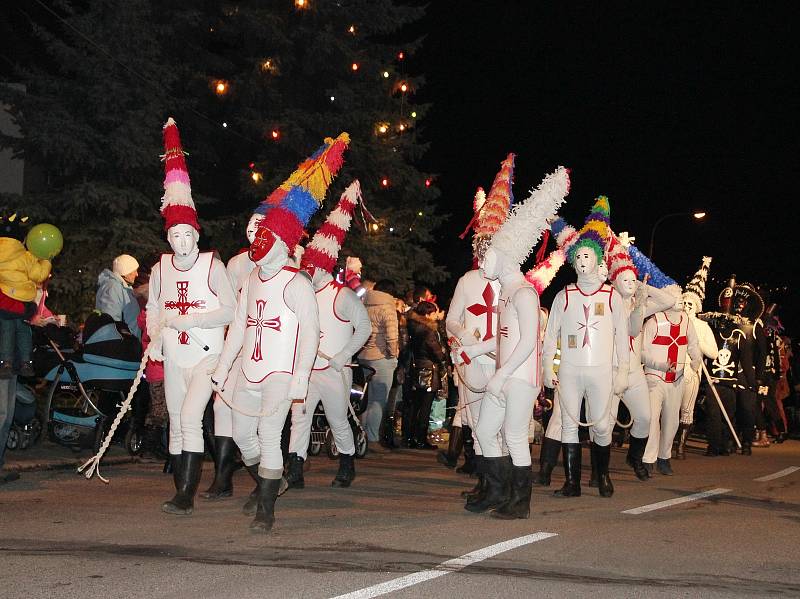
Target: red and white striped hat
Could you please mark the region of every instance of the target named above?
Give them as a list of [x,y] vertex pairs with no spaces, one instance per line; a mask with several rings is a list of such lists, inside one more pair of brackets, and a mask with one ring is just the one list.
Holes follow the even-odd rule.
[[192,198],[190,182],[179,132],[174,119],[170,116],[163,127],[164,154],[163,158],[165,165],[164,194],[162,198],[161,212],[165,222],[164,227],[165,231],[178,224],[187,224],[200,231],[195,205]]
[[359,180],[354,180],[343,193],[336,207],[328,216],[306,247],[301,260],[301,268],[314,267],[332,273],[337,261],[339,252],[345,236],[351,225],[354,210],[356,205],[361,199],[361,190]]
[[638,278],[638,272],[627,250],[614,233],[612,231],[605,254],[605,258],[608,271],[608,281],[613,282],[624,270],[631,270]]

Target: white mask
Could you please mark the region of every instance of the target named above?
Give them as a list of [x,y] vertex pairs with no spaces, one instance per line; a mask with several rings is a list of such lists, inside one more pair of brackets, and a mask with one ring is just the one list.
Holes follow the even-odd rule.
[[630,298],[636,292],[637,284],[637,280],[633,271],[626,269],[618,275],[613,284],[618,293],[624,298]]
[[502,265],[502,254],[499,253],[494,249],[490,247],[486,252],[479,266],[483,276],[490,280],[494,280],[498,279],[501,273]]
[[578,274],[589,275],[596,273],[599,267],[599,262],[596,253],[591,249],[587,247],[580,247],[575,253],[573,261],[573,267]]
[[199,239],[199,232],[193,226],[186,224],[177,224],[169,228],[167,235],[167,240],[175,255],[180,256],[188,256],[194,252],[197,247],[197,243]]
[[607,264],[606,264],[605,260],[601,260],[598,265],[598,275],[601,281],[607,281],[609,272]]
[[253,214],[250,218],[247,224],[246,231],[246,236],[249,243],[252,244],[255,238],[255,234],[258,227],[258,223],[264,218],[262,214]]

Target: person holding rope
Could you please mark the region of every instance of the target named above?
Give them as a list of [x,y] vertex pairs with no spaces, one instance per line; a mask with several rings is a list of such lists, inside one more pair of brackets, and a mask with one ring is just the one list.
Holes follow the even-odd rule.
[[[543,347],[544,384],[552,388],[558,387],[560,407],[562,412],[562,452],[566,480],[561,490],[555,492],[556,497],[580,497],[581,447],[578,436],[580,407],[585,395],[587,400],[587,413],[593,421],[587,423],[593,438],[591,450],[595,455],[600,496],[612,497],[614,489],[609,474],[610,448],[612,428],[611,421],[612,394],[622,394],[628,386],[629,370],[626,366],[614,368],[614,363],[628,366],[630,357],[628,316],[622,297],[599,278],[598,269],[604,255],[604,240],[608,235],[610,207],[606,196],[599,196],[574,245],[569,249],[567,256],[577,274],[577,282],[566,286],[556,296],[552,305]],[[558,375],[553,372],[553,360],[559,341],[561,354]]]
[[353,431],[348,420],[348,414],[353,372],[348,366],[354,355],[371,335],[371,323],[366,310],[357,294],[349,287],[334,280],[332,275],[342,243],[352,221],[354,208],[362,200],[359,180],[354,180],[342,195],[337,206],[329,215],[306,248],[301,261],[301,269],[310,275],[315,292],[320,324],[320,341],[316,359],[311,373],[306,404],[293,404],[287,475],[288,488],[304,488],[303,465],[307,457],[313,418],[317,405],[321,401],[339,453],[339,468],[330,486],[337,487],[349,487],[356,475],[354,460],[355,446]]
[[150,357],[164,362],[164,388],[170,422],[169,437],[169,451],[176,491],[174,497],[162,505],[162,511],[173,514],[188,515],[193,511],[194,499],[200,480],[205,447],[202,431],[202,417],[212,392],[209,374],[215,367],[223,346],[225,326],[233,319],[236,300],[221,261],[210,252],[199,252],[197,245],[200,227],[192,198],[188,173],[177,127],[173,119],[169,118],[163,129],[165,152],[165,192],[161,209],[168,241],[174,253],[163,255],[151,271],[146,309],[147,330],[151,340]]
[[[531,485],[531,458],[528,443],[528,431],[534,405],[541,386],[541,371],[539,329],[539,297],[534,287],[522,276],[521,267],[569,191],[569,171],[561,166],[554,173],[547,175],[526,201],[514,208],[506,221],[494,235],[481,264],[482,274],[489,279],[499,279],[501,287],[498,308],[497,336],[473,345],[463,346],[459,357],[466,362],[491,351],[495,352],[497,369],[486,385],[476,432],[483,454],[480,472],[485,478],[485,489],[466,503],[465,510],[480,513],[493,508],[492,516],[503,519],[527,519],[530,513]],[[499,439],[501,431],[508,447],[509,456],[504,456]]]
[[212,376],[212,384],[218,392],[223,392],[233,362],[241,351],[241,372],[234,391],[233,437],[241,452],[245,467],[259,480],[256,513],[250,525],[251,532],[264,533],[271,531],[275,521],[274,508],[283,480],[282,430],[292,403],[304,401],[308,393],[309,380],[319,347],[320,325],[318,309],[313,286],[306,275],[287,265],[291,248],[293,252],[304,233],[304,229],[321,204],[328,186],[342,163],[342,156],[349,143],[349,136],[344,132],[336,139],[327,138],[323,147],[301,164],[295,172],[264,201],[268,209],[256,232],[255,239],[249,250],[250,259],[257,265],[243,285],[234,320],[230,327],[218,365]]
[[[473,205],[474,215],[470,225],[474,231],[472,243],[473,251],[473,269],[464,274],[458,281],[446,316],[445,323],[451,348],[460,353],[458,348],[493,339],[496,333],[500,281],[487,279],[478,267],[484,257],[492,237],[506,220],[513,198],[511,190],[514,162],[514,155],[509,153],[496,177],[487,197],[479,187]],[[472,436],[478,481],[474,488],[463,495],[467,500],[485,489],[485,481],[477,465],[482,460],[483,452],[475,433],[486,384],[495,372],[495,360],[487,355],[482,355],[467,363],[456,367],[459,399],[457,412],[461,425],[461,436]],[[456,467],[457,452],[451,451],[444,455],[440,453],[439,461],[450,467]],[[451,432],[451,447],[454,437],[458,437],[458,432]]]

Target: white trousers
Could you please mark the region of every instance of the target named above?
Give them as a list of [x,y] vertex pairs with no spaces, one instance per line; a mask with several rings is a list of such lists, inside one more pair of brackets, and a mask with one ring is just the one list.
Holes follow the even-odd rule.
[[222,394],[215,393],[213,406],[214,418],[214,435],[222,437],[233,437],[232,430],[233,412],[228,403],[233,403],[235,392],[239,377],[241,376],[241,352],[234,361],[232,365],[224,388]]
[[[630,430],[631,436],[638,438],[644,438],[649,436],[650,429],[651,411],[649,391],[644,373],[640,370],[629,374],[629,386],[623,395],[622,399],[629,411],[633,421]],[[613,430],[617,417],[620,398],[615,394],[612,399],[611,420],[610,425]]]
[[283,469],[283,458],[281,450],[281,435],[291,404],[288,394],[291,375],[287,373],[274,373],[261,383],[251,383],[243,376],[239,377],[234,398],[234,406],[251,414],[265,414],[257,417],[245,415],[236,410],[233,411],[233,439],[241,451],[243,463],[247,466],[259,464],[258,474],[263,478],[278,479],[282,477]]
[[587,402],[587,420],[595,423],[590,428],[590,435],[596,444],[602,446],[610,445],[613,428],[613,419],[609,418],[611,411],[612,389],[612,370],[610,366],[593,366],[575,367],[561,363],[558,374],[558,386],[562,426],[561,442],[570,444],[579,443],[578,433],[581,404],[585,395]]
[[689,425],[693,424],[693,419],[696,400],[698,394],[700,383],[700,376],[696,371],[689,369],[684,372],[683,381],[683,387],[680,414],[680,424]]
[[502,457],[503,451],[500,435],[501,430],[514,466],[531,466],[530,450],[528,444],[528,429],[534,406],[539,390],[521,379],[509,378],[503,389],[502,397],[485,397],[481,403],[480,417],[477,424],[476,437],[485,457]]
[[355,451],[353,432],[348,420],[348,406],[352,381],[352,370],[345,367],[341,373],[331,368],[323,370],[313,371],[310,378],[307,398],[304,404],[297,403],[292,405],[292,421],[289,450],[306,460],[309,446],[314,413],[320,401],[323,405],[326,419],[331,429],[338,451],[345,455],[354,455]]
[[167,358],[164,362],[164,388],[166,404],[170,422],[169,435],[169,453],[175,455],[183,451],[194,452],[203,452],[205,448],[202,430],[202,421],[205,408],[212,394],[211,375],[216,366],[219,356],[215,354],[206,357],[193,367],[183,369]]
[[678,428],[683,386],[683,377],[673,383],[667,383],[655,376],[646,376],[649,392],[651,411],[651,417],[649,437],[644,453],[643,462],[650,464],[655,463],[656,459],[670,459],[673,441]]
[[[468,425],[473,430],[474,450],[477,455],[484,455],[480,441],[477,435],[477,430],[484,393],[478,393],[469,389],[464,381],[460,381],[458,386],[459,396],[458,412],[462,423]],[[484,364],[474,360],[471,364],[460,367],[470,386],[474,389],[483,389],[495,372],[495,364]],[[501,439],[497,439],[499,444],[503,446]]]

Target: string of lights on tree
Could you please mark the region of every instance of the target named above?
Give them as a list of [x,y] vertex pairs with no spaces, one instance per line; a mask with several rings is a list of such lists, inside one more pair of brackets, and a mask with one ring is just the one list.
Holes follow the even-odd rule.
[[[406,99],[414,90],[411,82],[399,74],[392,83],[389,89],[389,94],[400,97],[399,115],[396,121],[382,120],[374,124],[373,130],[376,137],[388,139],[391,135],[401,135],[412,128],[419,114]],[[279,59],[275,57],[264,57],[259,64],[260,71],[268,76],[276,77],[280,75]],[[231,82],[224,79],[212,79],[209,86],[219,98],[224,99],[231,91]],[[255,162],[249,162],[248,167],[249,177],[253,184],[258,185],[264,181],[264,174],[258,170]],[[263,137],[274,142],[279,142],[283,136],[279,124],[270,129]],[[311,0],[294,0],[294,6],[297,11],[309,11],[312,7]],[[357,61],[349,64],[349,70],[353,76],[361,75],[362,65]],[[386,189],[391,187],[392,183],[387,173],[379,178],[380,187]],[[395,55],[396,64],[401,64],[406,58],[405,51],[399,49]],[[358,36],[357,24],[350,24],[345,33],[351,36]],[[385,68],[379,73],[382,79],[389,80],[393,76],[389,69]],[[373,222],[368,228],[368,232],[378,232],[383,223]],[[425,177],[424,185],[427,189],[434,183],[431,177]],[[395,233],[395,226],[387,226],[389,233]],[[332,103],[336,101],[336,96],[330,95],[328,99]],[[229,124],[222,120],[221,126],[227,130]],[[425,213],[418,211],[417,216],[422,217]],[[209,32],[214,33],[214,27],[210,27]],[[409,232],[414,229],[409,227]]]

